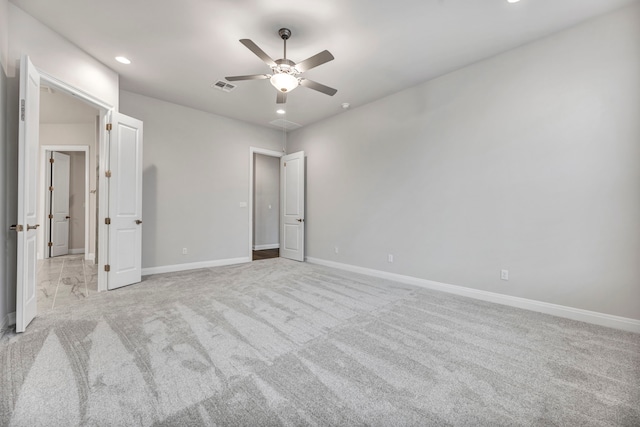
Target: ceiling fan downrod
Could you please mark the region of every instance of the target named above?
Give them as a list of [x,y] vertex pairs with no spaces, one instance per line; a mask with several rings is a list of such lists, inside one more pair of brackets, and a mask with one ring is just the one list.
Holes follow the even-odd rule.
[[286,51],[286,43],[289,38],[290,38],[291,34],[291,30],[287,28],[281,28],[278,32],[279,35],[284,42],[284,58],[286,61],[287,56]]

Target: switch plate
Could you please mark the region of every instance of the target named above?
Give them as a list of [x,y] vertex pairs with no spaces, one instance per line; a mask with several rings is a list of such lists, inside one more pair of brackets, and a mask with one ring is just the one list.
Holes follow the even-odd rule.
[[501,280],[509,281],[509,271],[504,269],[502,269],[501,272]]
[[183,248],[182,250],[182,254],[185,255],[188,253],[187,248]]
[[339,253],[339,247],[337,246],[336,245],[334,249],[336,255],[337,254]]
[[239,205],[240,208],[246,208],[247,206],[247,202],[240,202]]
[[389,263],[393,263],[394,262],[394,258],[393,254],[388,254],[388,261]]

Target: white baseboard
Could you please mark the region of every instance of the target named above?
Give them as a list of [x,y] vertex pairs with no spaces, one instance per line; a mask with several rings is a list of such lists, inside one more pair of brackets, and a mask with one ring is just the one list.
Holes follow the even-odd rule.
[[83,248],[79,248],[77,249],[69,249],[69,254],[72,255],[79,254],[83,254],[85,253],[85,249]]
[[398,282],[486,301],[543,313],[602,326],[623,330],[640,334],[640,320],[617,316],[555,304],[480,290],[423,279],[346,264],[310,257],[306,257],[308,262],[390,280]]
[[87,253],[85,256],[85,260],[90,261],[95,261],[95,253]]
[[269,244],[255,245],[253,246],[253,250],[260,250],[275,249],[279,249],[280,246],[279,243],[274,243],[276,244]]
[[142,276],[148,275],[174,272],[222,266],[238,264],[251,262],[251,257],[241,257],[239,258],[225,259],[208,261],[164,266],[144,268],[142,270]]

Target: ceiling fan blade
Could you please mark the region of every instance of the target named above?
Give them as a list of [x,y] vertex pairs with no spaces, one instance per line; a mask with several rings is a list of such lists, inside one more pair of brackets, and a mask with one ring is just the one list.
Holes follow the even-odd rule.
[[300,78],[300,85],[304,86],[311,89],[321,92],[330,96],[333,96],[338,91],[335,89],[327,86],[305,78]]
[[267,64],[268,66],[272,67],[276,67],[277,65],[273,59],[268,55],[252,41],[249,39],[241,39],[240,42],[244,45]]
[[330,61],[334,59],[333,55],[327,50],[321,52],[297,64],[296,64],[295,68],[301,73],[318,66]]
[[278,91],[277,94],[276,104],[284,104],[286,103],[287,95],[288,94]]
[[266,74],[259,74],[255,75],[234,76],[224,77],[228,81],[250,80],[268,79],[270,76]]

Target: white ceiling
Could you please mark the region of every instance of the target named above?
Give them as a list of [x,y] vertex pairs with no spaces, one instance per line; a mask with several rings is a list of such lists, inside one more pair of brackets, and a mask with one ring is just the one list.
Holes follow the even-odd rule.
[[[348,102],[353,108],[553,33],[638,0],[522,0],[514,5],[502,0],[314,0],[155,0],[67,0],[63,1],[11,0],[18,6],[120,74],[120,88],[126,90],[225,116],[267,126],[276,118],[275,89],[265,80],[235,82],[237,88],[229,94],[210,87],[212,83],[226,76],[267,73],[269,68],[237,40],[250,38],[275,60],[282,57],[282,42],[277,33],[280,27],[290,28],[293,34],[287,44],[287,57],[298,62],[327,48],[336,59],[307,72],[304,76],[339,90],[333,98],[300,86],[288,95],[286,120],[306,125],[342,112],[341,103]],[[121,54],[132,60],[132,65],[121,65],[113,59]]]

